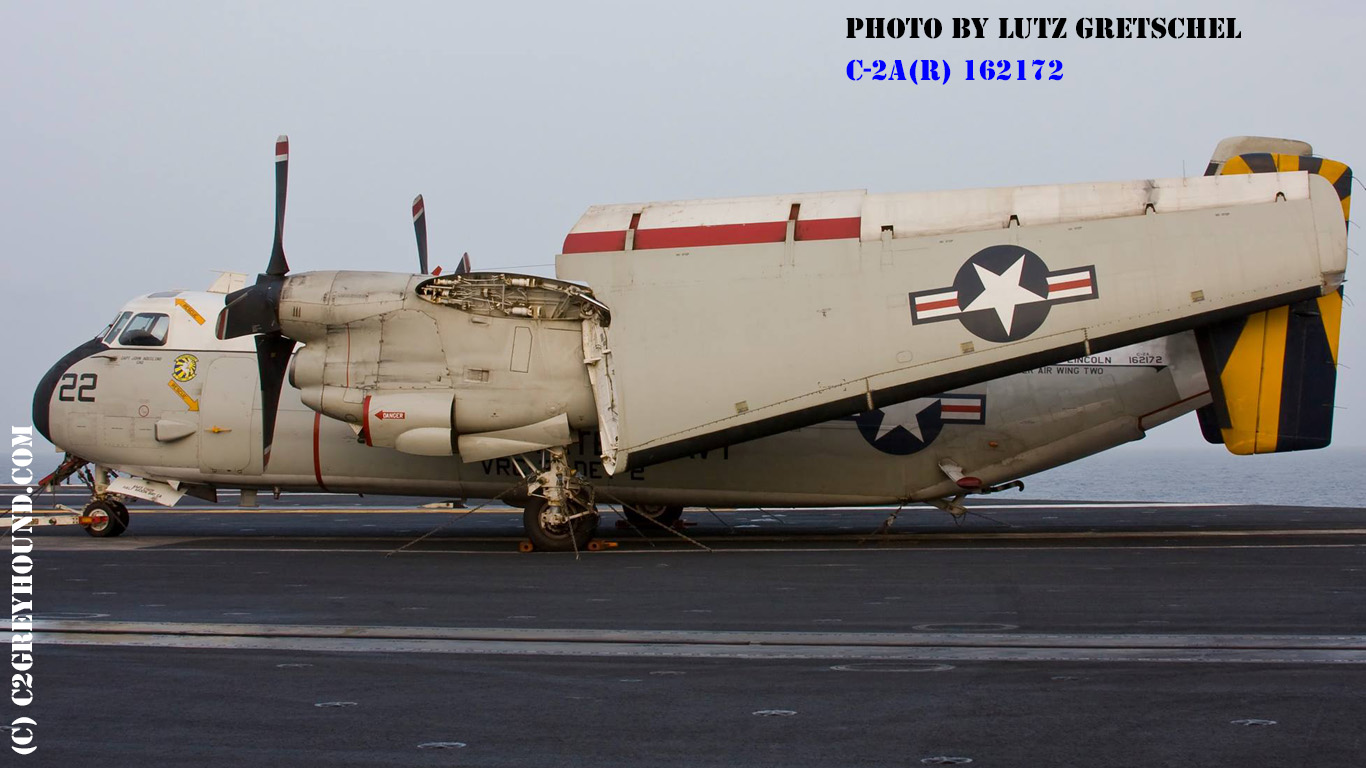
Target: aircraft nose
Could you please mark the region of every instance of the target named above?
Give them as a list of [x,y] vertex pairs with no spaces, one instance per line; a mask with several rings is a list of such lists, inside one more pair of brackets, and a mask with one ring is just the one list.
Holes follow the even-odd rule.
[[69,352],[50,368],[40,381],[35,389],[32,413],[34,426],[43,437],[51,443],[50,426],[52,400],[61,377],[77,362],[109,348],[100,337],[96,337]]

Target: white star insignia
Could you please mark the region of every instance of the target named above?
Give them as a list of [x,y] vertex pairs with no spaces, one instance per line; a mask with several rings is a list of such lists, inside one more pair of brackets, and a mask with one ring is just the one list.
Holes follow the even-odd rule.
[[999,275],[977,264],[973,264],[984,290],[962,311],[967,312],[990,309],[995,311],[1007,335],[1011,332],[1016,308],[1020,305],[1047,301],[1047,297],[1039,295],[1021,285],[1025,256],[1021,255],[1017,261]]
[[898,427],[902,427],[912,434],[919,442],[924,443],[925,439],[921,430],[919,419],[920,414],[938,402],[938,398],[923,398],[895,404],[882,409],[883,414],[874,441],[879,440]]

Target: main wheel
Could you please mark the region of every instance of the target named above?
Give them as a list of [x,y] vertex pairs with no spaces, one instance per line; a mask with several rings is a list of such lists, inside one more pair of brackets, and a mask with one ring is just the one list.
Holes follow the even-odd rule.
[[105,499],[94,499],[85,506],[83,516],[91,518],[91,522],[83,526],[88,534],[95,537],[115,537],[120,535],[127,529],[129,517],[126,506],[116,501]]
[[524,530],[536,549],[543,551],[569,551],[585,548],[595,535],[599,519],[596,514],[577,518],[572,521],[567,520],[562,510],[549,507],[543,497],[531,496],[524,508]]
[[683,509],[682,505],[667,505],[638,504],[625,506],[624,511],[626,519],[635,527],[646,532],[655,531],[659,528],[655,523],[668,527],[673,525],[682,517]]

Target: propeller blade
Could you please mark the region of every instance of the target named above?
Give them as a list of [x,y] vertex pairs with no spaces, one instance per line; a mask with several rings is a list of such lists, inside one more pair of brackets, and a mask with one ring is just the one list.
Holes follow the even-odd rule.
[[273,247],[266,274],[274,276],[284,276],[289,270],[283,247],[283,231],[287,192],[289,149],[288,136],[282,135],[277,138],[275,148],[276,189],[275,196],[275,227]]
[[259,335],[255,339],[262,400],[262,412],[263,460],[265,464],[269,463],[282,385],[286,374],[295,342],[278,334]]
[[412,206],[413,222],[417,243],[420,269],[420,273],[424,275],[428,274],[428,259],[427,236],[423,198],[420,194],[414,200]]
[[461,259],[453,273],[456,276],[469,273],[471,270],[471,264],[469,255],[467,252],[463,254]]
[[296,342],[282,335],[279,317],[280,298],[289,268],[283,250],[283,231],[287,189],[289,147],[287,136],[281,135],[276,140],[275,162],[276,178],[274,243],[267,270],[258,276],[255,284],[227,294],[223,310],[219,313],[215,327],[216,338],[225,339],[254,335],[261,393],[262,413],[263,463],[269,462],[282,386]]

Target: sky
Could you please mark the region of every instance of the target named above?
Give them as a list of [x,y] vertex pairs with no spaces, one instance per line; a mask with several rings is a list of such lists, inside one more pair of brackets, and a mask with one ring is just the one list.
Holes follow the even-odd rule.
[[[865,1],[853,5],[864,17],[916,13],[922,17],[1049,15],[1070,18],[1068,40],[846,39],[847,2],[562,3],[416,2],[34,3],[0,0],[0,237],[7,344],[0,410],[11,425],[28,425],[33,387],[56,358],[100,330],[128,298],[155,290],[207,288],[217,269],[255,274],[266,266],[273,231],[273,140],[283,132],[292,138],[286,249],[292,269],[416,270],[409,207],[415,193],[425,196],[433,263],[450,267],[468,250],[478,269],[513,268],[548,274],[566,232],[590,204],[851,189],[881,193],[1199,175],[1220,138],[1242,134],[1293,137],[1311,142],[1319,154],[1366,167],[1363,99],[1346,63],[1366,20],[1361,4],[1338,2],[1262,3],[986,3]],[[849,59],[1044,58],[1062,61],[1064,78],[1055,82],[851,83],[844,71]],[[1239,40],[1083,40],[1071,28],[1077,18],[1134,14],[1236,16]],[[1347,286],[1334,449],[1366,445],[1366,337],[1361,303]],[[1192,417],[1155,431],[1143,444],[1173,449],[1203,446]],[[1361,229],[1353,225],[1348,245],[1361,249]]]

